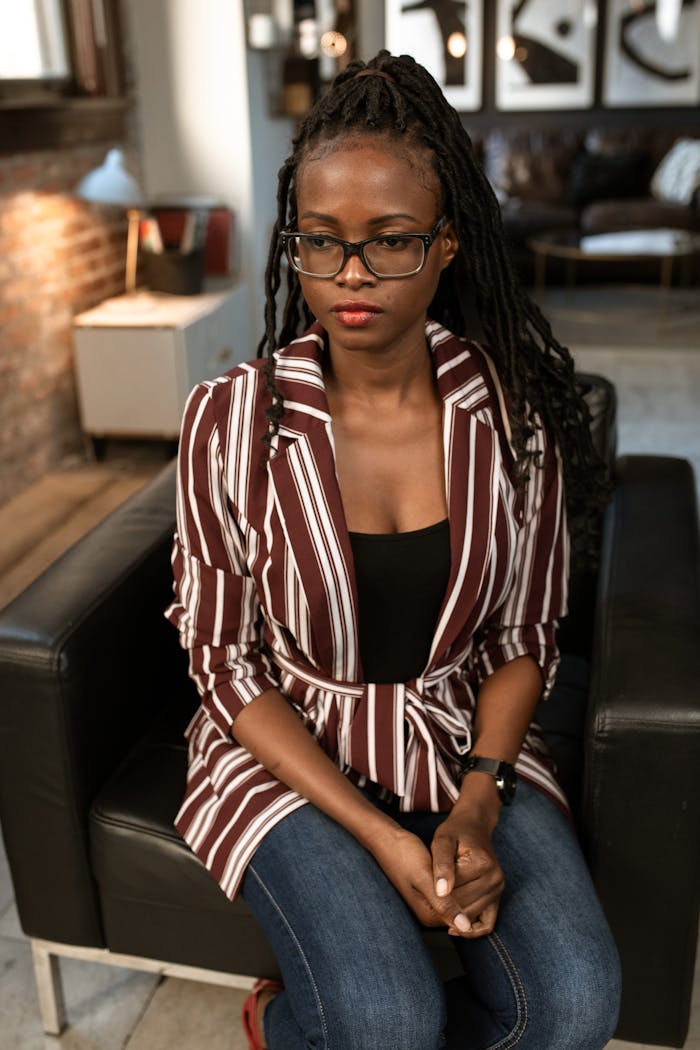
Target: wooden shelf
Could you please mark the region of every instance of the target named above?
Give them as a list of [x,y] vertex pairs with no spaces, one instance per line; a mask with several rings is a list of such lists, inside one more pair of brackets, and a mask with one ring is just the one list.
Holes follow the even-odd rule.
[[98,98],[59,98],[54,101],[20,102],[0,102],[0,153],[16,153],[25,151],[61,148],[122,140],[126,133],[126,118],[130,102],[124,97],[102,97]]

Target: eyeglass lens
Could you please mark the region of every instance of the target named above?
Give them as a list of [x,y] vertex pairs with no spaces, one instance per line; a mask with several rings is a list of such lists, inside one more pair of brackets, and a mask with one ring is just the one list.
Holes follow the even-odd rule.
[[[417,272],[423,264],[425,250],[423,242],[419,237],[396,236],[377,239],[363,245],[364,258],[370,269],[378,276],[406,276]],[[289,242],[290,259],[297,270],[311,276],[335,276],[343,267],[344,247],[329,238],[293,236]]]

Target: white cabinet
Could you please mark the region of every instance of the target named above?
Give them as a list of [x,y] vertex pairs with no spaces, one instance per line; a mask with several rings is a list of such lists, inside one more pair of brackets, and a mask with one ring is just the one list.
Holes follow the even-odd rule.
[[92,436],[177,438],[183,410],[189,392],[200,380],[214,378],[255,354],[253,347],[236,345],[236,320],[247,309],[243,286],[194,296],[178,296],[146,292],[112,298],[74,318],[73,330],[78,396],[83,430]]

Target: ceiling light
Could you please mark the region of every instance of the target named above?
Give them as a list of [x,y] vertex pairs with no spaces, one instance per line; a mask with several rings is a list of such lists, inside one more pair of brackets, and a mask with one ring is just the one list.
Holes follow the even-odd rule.
[[348,42],[345,36],[341,33],[334,30],[325,32],[321,37],[320,44],[325,54],[334,57],[342,56],[347,50]]
[[448,37],[447,44],[447,49],[450,55],[455,58],[461,58],[466,54],[467,48],[467,39],[463,32],[454,32]]
[[496,51],[499,58],[504,61],[511,61],[515,55],[516,47],[515,42],[512,36],[503,36],[498,41],[496,47]]

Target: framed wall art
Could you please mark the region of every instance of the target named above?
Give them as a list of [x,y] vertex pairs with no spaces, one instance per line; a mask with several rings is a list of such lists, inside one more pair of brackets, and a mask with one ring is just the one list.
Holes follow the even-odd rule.
[[496,45],[496,104],[500,110],[580,109],[593,106],[595,82],[595,43],[597,20],[597,4],[591,0],[497,0]]
[[409,54],[428,69],[441,86],[447,99],[457,110],[472,111],[479,109],[482,103],[483,0],[385,0],[385,33],[386,47],[394,54]]
[[694,105],[700,102],[700,0],[678,0],[669,25],[657,10],[659,5],[651,0],[632,5],[626,0],[608,0],[604,63],[603,104],[612,107],[626,106],[633,107]]

